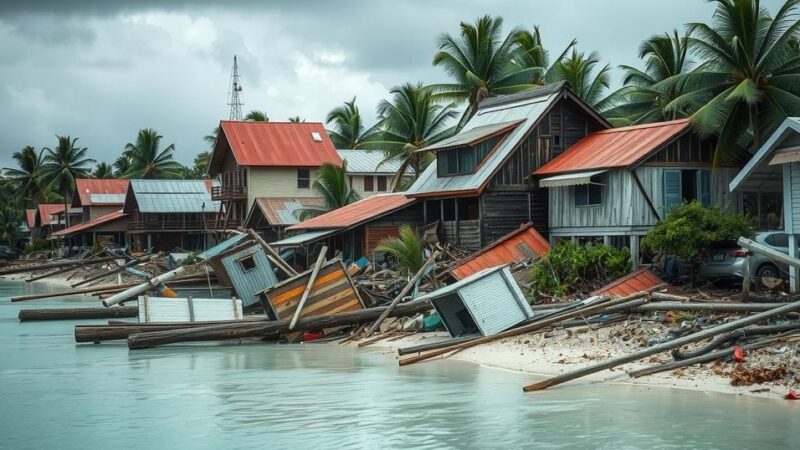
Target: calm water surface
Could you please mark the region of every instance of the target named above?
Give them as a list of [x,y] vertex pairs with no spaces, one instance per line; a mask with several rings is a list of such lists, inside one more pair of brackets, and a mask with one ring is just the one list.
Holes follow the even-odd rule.
[[531,395],[521,394],[522,385],[532,381],[531,377],[454,362],[433,362],[398,368],[393,357],[373,350],[326,345],[191,345],[130,352],[124,344],[75,345],[70,322],[17,323],[17,313],[22,308],[95,306],[90,299],[66,299],[10,304],[6,296],[55,289],[45,284],[0,281],[0,448],[297,448],[303,446],[321,448],[674,448],[798,448],[797,431],[800,427],[800,404],[654,388],[574,384]]

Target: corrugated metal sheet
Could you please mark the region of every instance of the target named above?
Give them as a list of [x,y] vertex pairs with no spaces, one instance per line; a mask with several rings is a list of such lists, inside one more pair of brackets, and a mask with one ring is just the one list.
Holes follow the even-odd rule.
[[[330,315],[348,311],[363,309],[363,304],[340,259],[337,258],[327,262],[321,267],[300,315],[302,317],[306,317],[318,315]],[[283,281],[262,293],[267,299],[276,317],[280,320],[291,319],[293,316],[308,282],[312,269],[291,279]]]
[[472,145],[485,139],[493,135],[507,131],[523,122],[523,119],[513,121],[489,124],[473,128],[467,131],[461,132],[459,134],[427,146],[416,151],[421,152],[438,149],[468,145]]
[[549,175],[603,169],[631,167],[689,129],[690,125],[689,119],[678,120],[604,130],[593,133],[585,137],[560,155],[534,172],[535,175]]
[[466,310],[483,335],[487,336],[501,332],[533,317],[533,313],[524,295],[517,285],[507,267],[496,267],[481,271],[446,287],[420,297],[416,300],[430,300],[441,317],[451,335],[458,336],[465,328],[463,311]]
[[324,230],[320,231],[313,231],[302,233],[277,241],[271,243],[270,245],[274,247],[294,247],[306,244],[326,237],[335,233],[337,230]]
[[642,268],[631,273],[612,282],[593,292],[592,295],[602,295],[622,297],[653,288],[658,285],[664,283],[661,279],[647,268]]
[[413,203],[417,200],[410,198],[402,193],[393,193],[391,194],[380,194],[372,196],[292,226],[288,227],[287,230],[328,229],[340,229],[352,227],[366,221],[397,210]]
[[480,191],[528,132],[538,121],[559,97],[560,89],[552,93],[548,87],[548,94],[543,96],[537,96],[538,90],[532,90],[518,101],[493,104],[489,107],[484,107],[483,103],[478,111],[466,125],[460,134],[467,133],[473,129],[490,125],[520,121],[524,121],[510,132],[495,151],[488,156],[475,173],[449,177],[438,177],[436,163],[430,164],[411,187],[405,193],[410,196],[420,196],[440,193],[465,192]]
[[142,296],[138,298],[139,318],[139,323],[199,322],[210,321],[233,320],[242,319],[242,301],[238,299],[229,299],[189,298],[178,298],[146,297]]
[[76,179],[76,191],[79,195],[73,199],[73,206],[88,206],[100,204],[105,205],[115,205],[124,203],[125,197],[129,184],[129,180],[125,179]]
[[[286,226],[296,224],[299,222],[295,214],[295,211],[306,208],[321,208],[323,205],[323,199],[314,197],[304,198],[276,198],[260,197],[255,200],[256,207],[261,213],[269,224],[275,226]],[[256,213],[256,208],[252,208],[250,214]],[[246,222],[250,222],[249,216]]]
[[207,260],[219,254],[235,245],[248,235],[242,234],[234,234],[233,236],[223,241],[212,247],[197,255],[199,259]]
[[141,213],[200,213],[204,212],[211,213],[219,210],[220,203],[212,200],[206,181],[202,180],[130,180],[130,185]]
[[513,264],[528,259],[541,257],[548,252],[551,248],[547,240],[534,229],[532,224],[526,224],[519,229],[507,234],[478,252],[469,256],[462,262],[455,266],[451,270],[452,275],[459,280],[485,269],[508,264]]
[[50,224],[52,220],[50,216],[58,213],[64,210],[64,204],[38,204],[37,207],[38,217],[36,222],[40,225],[46,224]]
[[[790,136],[800,134],[800,117],[789,117],[776,129],[736,176],[729,184],[729,190],[734,191],[748,184],[751,184],[745,187],[757,189],[758,191],[764,180],[779,178],[782,174],[780,167],[770,167],[767,162],[774,151]],[[746,183],[748,179],[753,179],[756,183]]]
[[322,123],[307,122],[301,123],[275,122],[252,122],[220,121],[221,133],[212,155],[212,168],[222,162],[224,145],[219,141],[226,139],[239,166],[316,167],[326,163],[341,165],[341,159],[335,149]]
[[[237,296],[241,298],[245,307],[249,306],[257,302],[258,298],[257,294],[263,290],[276,284],[278,280],[268,259],[263,249],[260,245],[256,245],[221,259],[221,263]],[[248,271],[241,265],[240,260],[252,257],[256,267]]]
[[[384,162],[385,158],[384,152],[379,150],[338,149],[337,152],[342,159],[347,161],[347,174],[368,174],[391,175],[395,174],[400,168],[402,162],[395,159]],[[409,168],[409,175],[414,174]]]
[[113,222],[117,220],[122,219],[129,216],[121,211],[116,211],[111,213],[103,215],[82,223],[52,233],[53,236],[67,236],[86,231],[89,231],[97,226]]

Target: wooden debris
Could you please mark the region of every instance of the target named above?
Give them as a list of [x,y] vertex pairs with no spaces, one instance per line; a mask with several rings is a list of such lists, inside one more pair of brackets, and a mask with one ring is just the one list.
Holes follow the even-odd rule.
[[138,307],[116,307],[114,308],[69,308],[47,309],[20,310],[18,317],[21,322],[28,321],[74,320],[111,318],[130,317],[137,317],[138,313]]
[[325,261],[325,258],[328,248],[325,244],[321,249],[312,271],[309,277],[302,295],[298,304],[295,310],[289,326],[290,331],[295,326],[315,282],[320,269]]

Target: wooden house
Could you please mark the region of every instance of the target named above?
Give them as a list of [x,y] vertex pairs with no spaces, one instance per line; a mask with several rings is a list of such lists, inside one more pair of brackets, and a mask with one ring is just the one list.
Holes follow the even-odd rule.
[[120,210],[111,212],[60,230],[53,232],[52,236],[65,240],[69,246],[90,246],[96,244],[114,243],[125,246],[127,242],[127,231],[129,215]]
[[255,230],[269,242],[283,238],[287,227],[299,223],[298,214],[299,210],[310,208],[323,208],[323,202],[321,198],[313,197],[257,197],[252,205],[244,223],[245,228]]
[[127,231],[129,244],[135,249],[170,250],[177,247],[186,250],[196,250],[208,248],[209,236],[214,232],[216,225],[215,221],[220,207],[219,202],[212,201],[211,192],[212,184],[210,180],[131,180],[122,211],[129,216]]
[[715,143],[709,140],[701,140],[693,133],[688,119],[679,120],[597,131],[588,135],[553,160],[534,171],[540,187],[549,189],[549,215],[548,228],[551,242],[559,238],[582,239],[601,239],[608,244],[629,246],[636,268],[638,261],[640,238],[665,216],[669,209],[687,201],[697,200],[707,205],[723,205],[735,211],[740,207],[739,196],[729,192],[728,183],[739,170],[735,167],[718,167],[712,171]]
[[54,232],[54,236],[64,239],[71,245],[84,245],[88,246],[98,243],[111,242],[124,245],[127,240],[126,236],[128,216],[121,212],[130,180],[120,179],[76,179],[76,190],[73,200],[71,209],[80,214],[80,221],[72,223],[70,227]]
[[[401,169],[401,161],[395,160],[385,161],[384,151],[374,150],[348,149],[344,150],[340,149],[336,151],[343,161],[347,161],[347,177],[350,188],[357,192],[362,199],[376,194],[390,192],[395,174]],[[406,181],[410,180],[414,172],[409,172],[405,177]]]
[[483,247],[528,222],[533,222],[535,228],[546,235],[548,223],[548,194],[533,181],[532,172],[561,154],[590,133],[610,127],[609,123],[585,104],[563,83],[556,83],[521,93],[489,98],[481,102],[475,114],[457,135],[424,148],[419,151],[436,153],[436,162],[428,166],[406,193],[409,197],[421,200],[424,224],[438,223],[440,238],[462,248],[476,250]]
[[58,213],[64,212],[64,204],[39,204],[36,209],[35,224],[36,238],[41,239],[45,239],[50,237],[52,233],[65,227],[63,216],[63,214],[59,217]]
[[[741,170],[731,181],[729,187],[731,191],[746,194],[751,192],[751,196],[760,199],[758,211],[753,211],[760,224],[764,223],[763,218],[771,215],[782,218],[778,227],[769,226],[772,228],[782,228],[788,237],[786,245],[791,257],[798,258],[798,240],[797,236],[800,232],[800,118],[790,116],[770,136]],[[792,292],[798,292],[798,269],[790,266],[790,288]],[[779,201],[763,201],[767,196],[772,197],[777,193],[781,195]]]

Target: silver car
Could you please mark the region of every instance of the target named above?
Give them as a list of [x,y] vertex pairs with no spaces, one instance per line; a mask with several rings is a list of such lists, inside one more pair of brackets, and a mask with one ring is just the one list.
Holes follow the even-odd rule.
[[[714,244],[709,253],[702,261],[699,275],[704,278],[713,280],[720,279],[742,278],[747,254],[747,250],[738,246],[735,241]],[[764,255],[752,252],[750,272],[754,282],[764,277],[781,278],[788,279],[788,266],[782,263],[773,261]],[[788,235],[781,231],[758,233],[753,240],[759,243],[789,255],[788,244]]]

